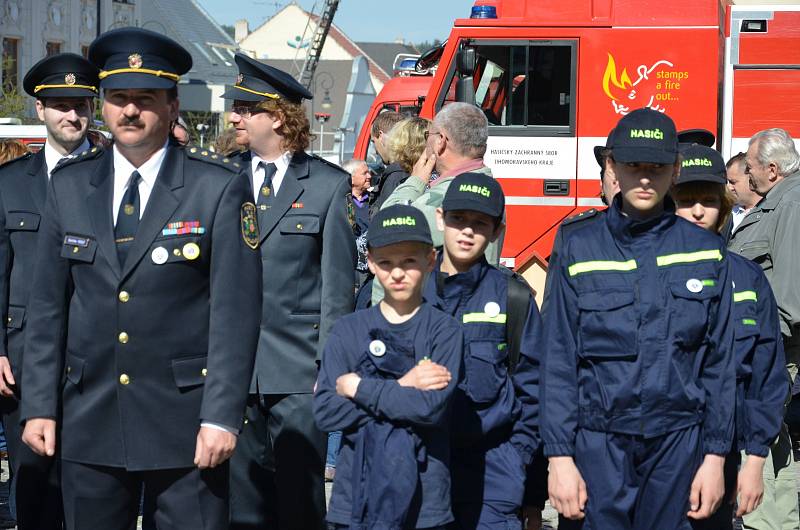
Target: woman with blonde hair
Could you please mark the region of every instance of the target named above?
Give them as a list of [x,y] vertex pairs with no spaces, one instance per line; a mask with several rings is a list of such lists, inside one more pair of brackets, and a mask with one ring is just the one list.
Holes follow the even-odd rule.
[[408,178],[414,165],[426,147],[426,134],[431,121],[417,117],[409,117],[395,124],[389,131],[384,133],[385,140],[383,141],[390,163],[386,167],[380,179],[377,199],[372,204],[370,208],[370,218],[380,209],[382,204],[392,193],[396,188]]
[[413,166],[419,158],[424,150],[426,145],[426,133],[430,125],[430,121],[426,119],[418,117],[410,117],[396,124],[390,131],[388,141],[388,147],[392,161],[398,163],[406,173],[410,174]]

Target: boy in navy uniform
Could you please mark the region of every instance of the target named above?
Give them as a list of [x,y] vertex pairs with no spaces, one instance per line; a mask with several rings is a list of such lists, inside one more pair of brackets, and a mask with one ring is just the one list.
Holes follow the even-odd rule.
[[[452,460],[453,508],[457,529],[493,528],[500,529],[519,528],[526,469],[538,447],[538,357],[535,351],[541,326],[538,310],[529,287],[522,279],[488,264],[484,254],[485,248],[503,231],[504,195],[499,183],[491,176],[480,173],[465,173],[455,178],[436,213],[438,228],[444,235],[444,245],[433,274],[427,282],[425,296],[434,306],[456,318],[465,334],[464,373],[455,392],[452,425]],[[522,304],[509,302],[517,292],[522,293]]]
[[545,454],[550,460],[549,489],[552,505],[569,520],[584,519],[584,529],[690,529],[689,519],[707,518],[718,508],[723,496],[723,463],[732,440],[735,380],[731,309],[733,298],[727,254],[721,238],[674,216],[674,204],[666,195],[681,169],[674,123],[667,115],[648,109],[639,109],[623,117],[611,134],[605,172],[619,181],[620,191],[600,221],[578,228],[565,242],[554,275],[546,318],[541,398],[541,429]]
[[313,404],[317,426],[324,431],[344,431],[327,519],[334,528],[442,528],[454,520],[450,508],[450,403],[461,369],[463,339],[458,323],[449,316],[423,302],[422,295],[425,279],[434,266],[435,256],[429,227],[422,212],[411,206],[395,205],[380,211],[372,221],[368,238],[368,260],[370,269],[385,288],[385,298],[376,306],[342,317],[333,327],[326,343]]
[[[785,401],[789,387],[776,301],[767,279],[759,265],[739,255],[730,253],[731,279],[734,285],[732,317],[736,360],[736,405],[735,424],[736,442],[726,460],[725,471],[726,497],[720,508],[710,519],[696,522],[695,529],[721,530],[733,528],[733,504],[738,495],[738,517],[749,514],[758,507],[765,493],[762,475],[769,448],[781,429]],[[683,159],[679,178],[671,193],[676,202],[676,215],[718,235],[726,225],[733,201],[727,189],[727,177],[725,162],[717,151],[702,145],[689,145],[680,148]],[[739,469],[740,451],[746,458]]]

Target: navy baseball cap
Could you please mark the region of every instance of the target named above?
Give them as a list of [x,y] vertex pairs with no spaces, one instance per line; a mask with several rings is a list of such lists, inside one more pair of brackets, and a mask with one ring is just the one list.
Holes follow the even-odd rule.
[[90,61],[100,69],[100,86],[104,89],[169,89],[175,87],[181,75],[188,72],[192,66],[192,58],[188,51],[175,41],[161,34],[145,29],[133,27],[124,27],[103,33],[90,44],[88,56]]
[[675,124],[671,118],[665,114],[648,108],[641,108],[633,111],[620,119],[609,138],[609,146],[614,160],[623,163],[630,163],[634,162],[660,164],[674,164],[678,155],[678,142]]
[[312,99],[312,94],[290,74],[252,58],[239,52],[235,54],[234,58],[239,71],[235,84],[227,87],[222,97],[228,99],[256,102],[272,99],[286,99],[294,103],[299,103],[304,99]]
[[677,132],[677,134],[679,145],[679,150],[681,150],[682,144],[692,145],[693,144],[697,144],[708,147],[713,147],[715,140],[715,135],[711,132],[705,129],[688,129]]
[[78,98],[95,97],[99,96],[99,89],[98,68],[90,62],[81,56],[73,53],[61,53],[41,59],[28,71],[23,80],[23,87],[26,93],[36,98],[59,97],[73,97]]
[[499,183],[491,176],[483,173],[469,172],[458,175],[450,184],[443,199],[442,206],[443,211],[466,210],[480,212],[495,218],[502,218],[505,204],[504,193]]
[[715,149],[701,145],[693,144],[681,149],[682,159],[680,173],[676,184],[680,185],[689,182],[704,181],[723,185],[727,184],[726,168],[725,163],[721,155]]
[[370,222],[369,229],[367,233],[368,247],[373,248],[378,248],[401,242],[418,242],[433,246],[430,229],[427,221],[422,211],[412,206],[398,204],[380,210]]

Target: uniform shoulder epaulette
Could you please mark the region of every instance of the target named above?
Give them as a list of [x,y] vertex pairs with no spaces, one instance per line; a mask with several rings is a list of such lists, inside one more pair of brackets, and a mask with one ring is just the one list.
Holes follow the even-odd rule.
[[102,146],[94,146],[78,154],[71,158],[65,158],[60,161],[52,171],[52,173],[63,170],[65,168],[77,163],[83,162],[89,160],[95,159],[102,155],[105,151]]
[[599,211],[593,208],[567,218],[562,221],[561,225],[567,225],[595,217],[599,212]]
[[342,167],[323,158],[315,154],[308,154],[311,158],[323,163],[328,166],[340,172],[342,172],[346,173],[346,172]]
[[237,172],[241,169],[242,164],[234,158],[222,155],[206,149],[202,149],[195,146],[185,148],[184,151],[189,158],[220,166],[232,172]]
[[31,152],[27,152],[18,157],[8,160],[0,165],[0,169],[11,164],[21,161],[30,159],[33,155],[33,153]]

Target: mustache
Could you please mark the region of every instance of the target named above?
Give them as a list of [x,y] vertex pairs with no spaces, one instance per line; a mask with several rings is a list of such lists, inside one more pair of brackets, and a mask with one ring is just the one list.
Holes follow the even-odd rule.
[[130,118],[124,117],[119,121],[118,125],[123,126],[133,126],[142,127],[143,125],[138,118]]

